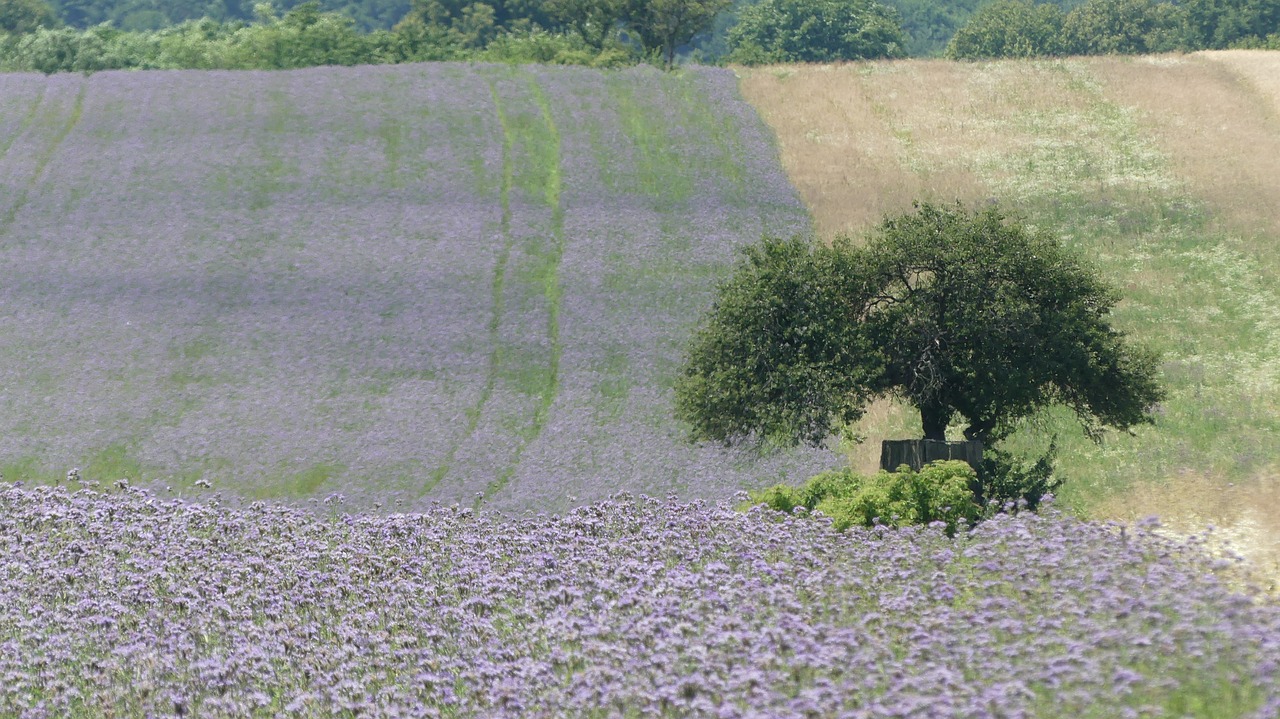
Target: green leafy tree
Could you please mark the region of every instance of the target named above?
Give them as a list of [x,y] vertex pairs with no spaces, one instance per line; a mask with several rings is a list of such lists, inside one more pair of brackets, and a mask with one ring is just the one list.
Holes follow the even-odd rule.
[[558,27],[576,32],[579,36],[596,48],[604,47],[613,31],[625,19],[626,3],[622,0],[546,0],[543,9]]
[[22,34],[32,32],[38,28],[56,28],[60,23],[53,8],[42,0],[0,0],[0,33]]
[[1045,231],[1034,231],[993,206],[973,212],[962,207],[921,204],[914,212],[885,220],[861,247],[846,238],[831,243],[767,238],[747,251],[746,261],[719,289],[718,299],[694,337],[676,391],[676,414],[691,425],[692,439],[729,443],[752,440],[783,444],[819,443],[859,418],[869,398],[898,396],[920,410],[924,438],[941,440],[953,418],[965,420],[964,436],[991,444],[1005,437],[1022,420],[1053,404],[1071,408],[1089,437],[1099,437],[1104,426],[1126,430],[1151,421],[1150,408],[1163,398],[1156,355],[1129,343],[1107,320],[1119,295]]
[[820,445],[836,427],[853,423],[862,416],[864,404],[877,392],[885,371],[880,354],[859,322],[876,290],[859,262],[859,254],[848,239],[838,239],[833,245],[767,237],[759,244],[745,248],[745,260],[730,279],[721,284],[713,309],[694,336],[684,370],[675,387],[678,415],[692,425],[692,438],[730,443],[749,436],[791,445],[799,441]]
[[1267,38],[1280,32],[1280,0],[1186,0],[1183,4],[1187,17],[1187,29],[1194,49],[1220,49],[1237,46],[1259,46],[1265,44]]
[[697,34],[707,29],[717,14],[731,4],[732,0],[631,0],[627,12],[628,25],[639,34],[646,47],[657,52],[664,66],[669,69],[674,66],[676,49],[688,42]]
[[914,56],[939,56],[945,49],[946,44],[977,8],[981,0],[949,0],[943,3],[936,0],[886,0],[898,13],[902,20],[903,27],[908,37],[908,54]]
[[1142,54],[1172,51],[1184,46],[1183,31],[1185,20],[1183,9],[1170,3],[1153,0],[1090,0],[1073,10],[1067,15],[1063,28],[1066,51],[1071,54],[1090,55],[1121,54]]
[[1066,16],[1059,6],[1047,3],[1037,4],[1027,0],[996,0],[980,9],[954,34],[944,54],[954,59],[1008,58],[1050,56],[1062,54],[1064,50],[1063,31]]
[[727,59],[732,62],[756,63],[819,62],[900,57],[905,56],[906,39],[896,13],[892,9],[873,0],[764,0],[742,11],[738,24],[729,31],[728,44],[731,49]]

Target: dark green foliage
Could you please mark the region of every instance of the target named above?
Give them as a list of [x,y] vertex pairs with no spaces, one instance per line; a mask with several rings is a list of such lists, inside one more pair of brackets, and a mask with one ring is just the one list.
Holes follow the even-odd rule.
[[499,35],[474,56],[482,60],[515,64],[529,64],[580,65],[602,68],[614,68],[635,64],[638,59],[634,52],[617,43],[605,42],[599,47],[576,34],[557,34],[541,30],[532,30],[525,32],[510,32]]
[[949,57],[964,59],[1065,55],[1132,54],[1240,47],[1265,47],[1280,26],[1280,0],[1090,0],[1066,13],[1052,4],[1035,4],[1029,0],[998,0],[981,8],[954,36],[946,51]]
[[368,54],[365,39],[355,28],[354,21],[339,13],[322,13],[319,4],[313,0],[299,5],[278,19],[272,14],[263,13],[255,32],[245,33],[243,45],[248,56],[263,59],[262,66],[268,69],[283,69],[330,65],[357,65]]
[[210,20],[191,22],[156,32],[136,33],[101,25],[80,32],[71,28],[38,31],[15,38],[0,46],[0,66],[7,70],[54,72],[91,72],[114,69],[281,69],[328,65],[347,65],[398,61],[406,58],[398,56],[396,39],[388,32],[360,34],[349,17],[338,13],[322,13],[316,3],[305,3],[279,18],[264,4],[258,22],[251,25],[218,23]]
[[[676,48],[707,28],[716,14],[727,6],[731,0],[492,0],[483,3],[470,0],[414,0],[411,10],[395,28],[398,33],[429,37],[431,45],[447,44],[465,49],[482,49],[506,35],[543,41],[540,30],[562,35],[595,51],[590,64],[613,65],[622,56],[634,62],[634,56],[643,52],[670,68],[674,64]],[[625,29],[631,38],[639,40],[640,48],[623,45],[618,32]]]
[[1048,231],[1031,229],[991,206],[978,210],[922,204],[915,212],[884,221],[861,254],[878,292],[863,322],[873,345],[885,353],[886,369],[881,386],[921,409],[926,438],[941,440],[953,416],[966,420],[965,437],[990,445],[1006,436],[1017,422],[1052,404],[1062,404],[1073,410],[1088,435],[1097,437],[1103,426],[1127,429],[1152,420],[1147,411],[1164,396],[1157,378],[1158,357],[1128,344],[1123,334],[1111,328],[1106,318],[1120,297],[1083,260],[1067,252]]
[[780,485],[750,494],[752,505],[764,504],[775,510],[791,513],[798,507],[820,512],[833,520],[835,527],[840,531],[852,526],[870,526],[881,524],[897,527],[915,524],[945,523],[948,534],[953,534],[962,524],[976,522],[983,512],[970,487],[979,481],[969,464],[958,461],[945,461],[928,464],[918,473],[905,466],[893,473],[882,471],[869,477],[862,477],[849,470],[832,471],[815,476],[802,487],[796,488]]
[[981,0],[957,0],[946,2],[935,0],[885,0],[886,4],[895,9],[901,18],[903,29],[907,36],[907,49],[910,56],[939,56],[958,28],[962,27],[979,5]]
[[1185,0],[1182,4],[1186,14],[1188,39],[1191,49],[1221,49],[1238,46],[1264,46],[1269,38],[1280,34],[1280,0]]
[[[939,56],[958,28],[962,27],[978,7],[983,4],[981,0],[877,0],[897,13],[898,23],[903,32],[903,48],[908,56]],[[735,0],[732,5],[715,19],[710,33],[699,41],[698,53],[703,59],[712,61],[726,60],[731,48],[728,36],[745,15],[765,0]],[[735,62],[751,61],[752,55],[749,48],[738,51]],[[1064,5],[1074,4],[1079,0],[1061,0]]]
[[892,9],[873,0],[764,0],[742,11],[737,26],[728,32],[729,61],[747,64],[832,61],[904,57],[906,40],[897,15]]
[[120,53],[115,51],[112,41],[117,32],[103,26],[89,31],[79,32],[71,28],[45,29],[6,39],[2,46],[4,54],[3,69],[45,72],[93,72],[103,70],[124,68],[128,66]]
[[627,26],[637,33],[647,49],[657,53],[666,68],[673,67],[677,48],[691,41],[695,35],[707,29],[717,14],[729,6],[733,0],[628,0],[627,15]]
[[695,334],[684,372],[676,388],[677,414],[692,426],[692,438],[730,443],[745,437],[786,445],[802,441],[819,445],[836,427],[857,421],[884,371],[860,321],[874,290],[859,267],[859,254],[846,239],[831,246],[798,239],[765,238],[760,244],[745,249],[745,260],[733,277],[720,286],[716,302],[703,326]]
[[[1040,6],[1004,0],[880,0],[901,18],[886,28],[875,0],[610,0],[346,0],[319,0],[319,10],[348,16],[360,32],[398,28],[397,37],[379,39],[380,53],[421,59],[464,58],[508,33],[521,38],[540,30],[553,35],[576,36],[592,48],[616,56],[619,31],[643,47],[630,47],[665,63],[674,61],[677,49],[693,41],[692,59],[719,62],[735,49],[734,62],[763,62],[784,56],[810,61],[899,56],[870,50],[833,52],[835,46],[895,44],[909,55],[940,55],[954,36],[961,36],[950,56],[966,58],[1145,52],[1234,47],[1266,47],[1280,43],[1280,0],[1106,0],[1090,2],[1087,12],[1067,14],[1081,5],[1080,0],[1052,0]],[[104,23],[126,31],[152,31],[206,18],[233,25],[251,22],[258,16],[252,0],[50,0],[51,21],[30,22],[30,8],[42,8],[44,0],[5,0],[0,3],[0,28],[67,25],[82,29]],[[859,19],[856,27],[866,27],[853,42],[832,39],[848,32],[849,22],[794,24],[794,17],[832,18],[842,5],[877,8],[870,18]],[[760,38],[731,46],[728,33],[758,11],[770,17],[778,32],[769,36],[767,23]],[[759,11],[758,5],[830,6],[817,12]],[[287,13],[308,0],[275,0],[276,14]],[[891,37],[896,26],[902,38]]]
[[[51,0],[56,13],[66,24],[82,29],[103,23],[125,30],[152,30],[165,28],[185,22],[208,18],[219,22],[250,21],[255,18],[255,0],[120,0]],[[410,8],[409,0],[322,0],[320,6],[323,12],[337,12],[352,19],[360,30],[387,29],[403,18]],[[309,0],[273,0],[277,11],[286,12]]]
[[768,238],[750,249],[735,275],[720,286],[718,299],[694,337],[676,391],[676,414],[690,425],[693,440],[818,444],[860,417],[865,403],[874,396],[896,396],[920,409],[925,439],[944,440],[946,427],[958,416],[966,422],[965,436],[990,446],[1011,432],[1018,422],[1053,404],[1072,408],[1087,434],[1096,439],[1104,426],[1126,429],[1152,421],[1149,409],[1163,397],[1154,354],[1133,346],[1106,320],[1119,295],[1045,231],[1035,231],[990,206],[980,210],[922,204],[914,212],[885,220],[862,247],[845,238],[832,243]]
[[42,27],[48,28],[55,27],[60,24],[54,9],[43,0],[0,0],[0,33],[28,33]]
[[1037,4],[1029,0],[996,0],[979,9],[953,36],[946,50],[946,56],[956,59],[1032,57],[1062,54],[1065,48],[1063,30],[1066,16],[1058,6],[1046,3]]
[[479,2],[467,0],[413,0],[410,12],[394,28],[399,31],[416,23],[430,28],[432,32],[447,34],[449,44],[471,49],[482,48],[504,31],[511,29],[526,30],[536,25],[545,25],[548,16],[539,11],[530,16],[529,11],[538,9],[519,0]]
[[317,3],[308,1],[279,17],[268,4],[259,4],[256,23],[223,23],[210,20],[193,21],[152,32],[129,32],[104,24],[82,31],[69,28],[42,30],[0,39],[0,69],[13,71],[66,72],[91,72],[114,69],[283,69],[327,65],[379,64],[437,60],[479,60],[519,63],[576,64],[610,68],[639,61],[638,55],[615,41],[596,46],[573,34],[561,34],[535,29],[496,32],[483,16],[467,15],[471,34],[442,24],[429,24],[416,17],[409,17],[392,32],[381,30],[363,34],[345,14],[322,11]]
[[[216,12],[198,3],[168,5],[169,15],[155,8],[119,3],[109,12],[87,0],[65,0],[59,9],[72,25],[92,25],[88,30],[37,31],[6,39],[0,45],[0,69],[90,72],[107,69],[278,69],[327,65],[377,64],[440,60],[466,60],[568,64],[614,67],[650,59],[669,68],[675,63],[677,49],[703,30],[729,0],[412,0],[392,30],[360,31],[363,23],[316,0],[284,3],[290,9],[281,17],[270,2],[253,5],[253,23],[245,22],[244,6],[232,1]],[[12,24],[21,29],[35,28],[35,22],[15,15]],[[15,5],[39,0],[1,0]],[[175,19],[202,18],[173,25]]]
[[597,47],[603,47],[613,38],[614,30],[625,20],[627,8],[626,0],[546,0],[543,5],[543,10],[552,22],[563,28],[571,30],[587,42]]
[[996,449],[989,449],[984,452],[983,462],[977,473],[977,482],[973,487],[976,502],[985,507],[999,509],[1010,507],[1024,507],[1034,512],[1044,497],[1053,493],[1063,484],[1063,478],[1054,475],[1054,457],[1057,449],[1052,445],[1046,453],[1029,464],[1018,459],[1008,452]]
[[1068,54],[1085,55],[1114,54],[1140,54],[1172,51],[1186,45],[1184,35],[1185,13],[1182,8],[1167,2],[1152,0],[1091,0],[1068,14],[1064,25],[1065,47]]

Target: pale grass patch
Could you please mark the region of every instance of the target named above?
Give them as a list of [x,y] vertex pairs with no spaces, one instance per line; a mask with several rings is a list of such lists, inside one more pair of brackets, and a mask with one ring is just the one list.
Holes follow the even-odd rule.
[[852,429],[854,434],[864,439],[861,443],[843,446],[842,450],[854,471],[864,475],[874,474],[879,471],[881,444],[884,440],[919,436],[922,432],[919,412],[914,408],[896,399],[880,398],[869,404],[863,417]]
[[1240,557],[1245,561],[1236,577],[1238,581],[1255,585],[1271,594],[1280,594],[1280,466],[1271,466],[1244,481],[1228,482],[1223,477],[1202,473],[1185,472],[1159,481],[1136,483],[1127,491],[1113,496],[1095,506],[1092,513],[1097,518],[1131,524],[1146,517],[1155,516],[1161,520],[1161,533],[1180,539],[1196,535],[1204,536],[1206,550],[1221,558]]
[[1175,172],[1187,180],[1194,195],[1208,204],[1221,228],[1255,239],[1255,249],[1274,254],[1274,242],[1257,236],[1280,234],[1280,110],[1280,51],[1220,51],[1175,58],[1156,58],[1156,62],[1115,58],[1098,61],[1098,75],[1108,99],[1135,109],[1144,130],[1168,157]]
[[1180,65],[1187,62],[1186,58],[1181,55],[1149,55],[1134,57],[1134,61],[1141,64],[1152,65],[1160,67],[1170,67]]
[[943,201],[980,199],[990,194],[974,174],[964,154],[936,144],[935,138],[983,133],[964,142],[976,146],[991,138],[963,107],[970,98],[966,89],[971,67],[937,60],[771,68],[739,69],[741,91],[777,134],[783,165],[814,216],[817,232],[828,237],[840,233],[859,234],[888,215],[910,210],[912,200],[931,198]]
[[1092,192],[1122,189],[1153,193],[1180,191],[1183,181],[1168,170],[1164,151],[1145,136],[1135,112],[1122,104],[1103,100],[1103,84],[1095,76],[1094,61],[1071,60],[974,63],[911,60],[903,61],[738,70],[742,92],[776,132],[784,166],[813,213],[819,234],[858,233],[887,215],[907,210],[914,199],[977,201],[994,197],[1013,203],[1073,192]]
[[984,119],[1005,142],[984,147],[976,159],[980,174],[1004,202],[1031,203],[1053,198],[1096,195],[1120,204],[1127,198],[1182,192],[1184,183],[1167,169],[1165,154],[1144,134],[1132,109],[1104,99],[1093,60],[1065,60],[1033,63],[1010,63],[992,78]]
[[1272,50],[1226,50],[1222,51],[1206,51],[1196,54],[1227,66],[1254,85],[1259,93],[1270,100],[1275,108],[1276,112],[1280,112],[1280,51]]
[[1219,285],[1218,292],[1227,300],[1234,311],[1241,315],[1241,320],[1259,335],[1258,344],[1250,349],[1222,353],[1221,357],[1226,363],[1235,364],[1234,377],[1239,384],[1263,397],[1274,397],[1280,393],[1280,295],[1267,280],[1264,268],[1255,260],[1237,251],[1220,246],[1185,253],[1190,262],[1215,275]]

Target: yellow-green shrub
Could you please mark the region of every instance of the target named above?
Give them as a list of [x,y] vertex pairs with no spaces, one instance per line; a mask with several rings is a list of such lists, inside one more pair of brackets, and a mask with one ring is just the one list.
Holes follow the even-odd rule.
[[975,522],[982,513],[971,488],[978,482],[974,470],[965,462],[952,460],[930,463],[918,473],[904,466],[895,472],[882,471],[866,478],[847,470],[831,471],[814,476],[803,487],[795,488],[783,484],[750,494],[753,504],[764,504],[774,509],[790,513],[799,506],[818,511],[831,518],[839,531],[854,525],[872,526],[877,523],[892,526],[944,522],[948,533],[953,534],[962,521]]

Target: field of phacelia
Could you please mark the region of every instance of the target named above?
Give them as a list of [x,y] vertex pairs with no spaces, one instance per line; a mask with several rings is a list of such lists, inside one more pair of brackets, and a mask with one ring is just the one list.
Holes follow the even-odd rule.
[[[833,453],[801,452],[764,459],[686,446],[670,416],[670,387],[688,334],[741,244],[808,227],[808,215],[781,169],[769,131],[738,95],[733,74],[717,70],[599,72],[582,69],[432,64],[272,73],[102,73],[91,77],[0,74],[0,430],[0,620],[0,717],[800,717],[1280,719],[1280,605],[1242,587],[1233,565],[1142,526],[1125,530],[1047,512],[999,516],[951,539],[938,527],[834,531],[828,521],[690,500],[728,501],[739,488],[800,480],[838,461]],[[70,486],[54,487],[72,465],[82,468]]]
[[830,523],[759,509],[744,514],[726,506],[617,496],[561,515],[510,516],[444,505],[417,514],[326,516],[264,503],[235,508],[163,498],[130,487],[105,493],[0,484],[0,715],[18,717],[628,717],[1098,717],[1273,718],[1280,713],[1280,609],[1232,592],[1217,579],[1204,554],[1139,529],[1128,534],[1055,514],[1003,516],[950,539],[937,527],[832,530]]
[[0,265],[9,269],[0,285],[0,469],[8,480],[48,482],[79,466],[83,477],[107,483],[123,477],[183,492],[199,481],[245,497],[317,498],[339,490],[354,504],[399,500],[406,509],[433,499],[508,508],[559,509],[620,490],[714,498],[830,466],[830,453],[798,453],[764,462],[686,445],[671,417],[670,389],[687,335],[740,246],[766,232],[789,233],[808,227],[808,215],[781,170],[768,130],[739,96],[731,72],[701,69],[670,77],[650,68],[605,74],[585,69],[431,64],[271,73],[177,72],[0,77]]

